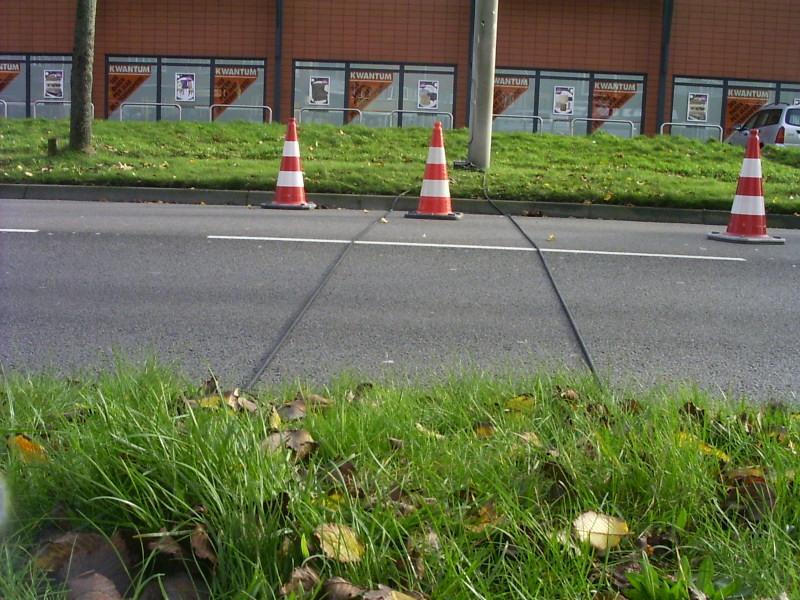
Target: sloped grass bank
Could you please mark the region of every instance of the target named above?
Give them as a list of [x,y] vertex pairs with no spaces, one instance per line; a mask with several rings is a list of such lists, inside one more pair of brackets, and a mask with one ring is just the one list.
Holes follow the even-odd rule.
[[[66,152],[47,158],[47,139],[56,136],[63,145],[68,137],[68,122],[40,120],[0,120],[0,182],[63,184],[186,187],[221,189],[273,190],[276,183],[286,126],[237,123],[150,123],[97,121],[95,127],[96,155],[88,157]],[[485,182],[492,196],[499,199],[599,203],[728,210],[731,205],[743,156],[743,149],[715,142],[702,143],[678,137],[639,137],[629,140],[602,134],[578,137],[500,132],[494,136],[492,165]],[[420,188],[430,134],[428,129],[373,129],[357,126],[339,127],[305,124],[300,127],[301,149],[307,191],[316,192],[394,195],[409,188],[414,195]],[[765,148],[764,165],[767,212],[800,213],[800,151]],[[484,181],[481,173],[450,170],[453,197],[482,198]],[[468,130],[445,131],[449,161],[467,156]]]
[[[0,546],[0,597],[42,598],[46,589],[110,584],[119,597],[159,598],[162,591],[184,586],[188,597],[280,597],[317,597],[324,588],[328,598],[689,598],[691,586],[712,597],[777,598],[782,592],[800,589],[800,503],[795,482],[800,423],[796,409],[778,404],[761,408],[718,401],[692,389],[621,393],[600,389],[593,381],[564,374],[518,380],[467,374],[424,388],[407,383],[366,385],[344,378],[325,389],[265,389],[252,398],[202,391],[168,371],[151,365],[82,381],[5,375],[0,390],[0,424],[8,442],[0,455],[7,491],[5,535]],[[380,584],[406,594],[393,596]]]

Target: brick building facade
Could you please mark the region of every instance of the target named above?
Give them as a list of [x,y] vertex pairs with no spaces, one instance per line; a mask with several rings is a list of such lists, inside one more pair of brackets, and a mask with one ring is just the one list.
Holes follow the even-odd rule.
[[[98,0],[93,97],[97,117],[178,119],[196,120],[269,117],[259,106],[269,106],[278,120],[298,113],[304,120],[359,121],[375,126],[428,123],[438,117],[462,127],[468,123],[471,83],[474,0],[195,0],[187,3],[174,0]],[[698,135],[713,136],[720,127],[727,129],[761,104],[771,101],[800,102],[800,49],[795,42],[800,23],[796,0],[767,0],[760,4],[737,0],[500,0],[495,87],[495,128],[581,133],[599,128],[615,133],[654,133],[664,121],[694,124]],[[0,96],[10,117],[58,116],[66,110],[76,0],[7,0],[0,5]]]

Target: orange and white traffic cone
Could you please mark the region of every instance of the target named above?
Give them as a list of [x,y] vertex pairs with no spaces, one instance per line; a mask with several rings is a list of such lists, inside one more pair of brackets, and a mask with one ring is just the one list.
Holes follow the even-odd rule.
[[306,201],[303,174],[301,169],[299,145],[296,128],[295,118],[290,118],[288,124],[284,143],[283,152],[274,198],[272,202],[260,204],[262,208],[305,210],[316,208],[315,204]]
[[786,239],[768,235],[767,231],[760,152],[760,142],[758,131],[754,129],[750,131],[743,163],[740,173],[737,189],[732,206],[730,219],[726,232],[712,232],[707,234],[709,239],[738,243],[769,244],[784,244]]
[[456,213],[452,211],[447,167],[441,122],[436,121],[434,127],[429,149],[417,210],[406,213],[405,217],[414,218],[449,220],[456,220],[462,217],[462,213]]

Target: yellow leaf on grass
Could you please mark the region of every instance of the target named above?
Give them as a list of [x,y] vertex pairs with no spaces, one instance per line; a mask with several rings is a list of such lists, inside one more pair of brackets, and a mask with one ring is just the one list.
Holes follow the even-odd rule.
[[587,511],[576,518],[573,522],[573,527],[576,537],[583,542],[587,542],[593,547],[603,553],[619,545],[621,541],[629,532],[628,525],[624,520],[592,511]]
[[18,434],[8,438],[8,446],[17,452],[22,461],[26,463],[38,463],[46,461],[47,457],[44,449],[41,445],[34,441],[29,437],[23,434]]
[[320,544],[324,555],[334,560],[345,563],[360,562],[364,554],[365,548],[352,529],[344,525],[332,524],[325,524],[318,527],[314,532]]
[[695,448],[702,454],[715,457],[724,462],[730,462],[730,456],[724,452],[704,442],[692,434],[687,432],[679,432],[678,437],[678,444],[682,447],[691,447]]
[[513,397],[506,401],[504,408],[506,412],[530,412],[536,406],[536,399],[534,395],[527,393],[523,393]]

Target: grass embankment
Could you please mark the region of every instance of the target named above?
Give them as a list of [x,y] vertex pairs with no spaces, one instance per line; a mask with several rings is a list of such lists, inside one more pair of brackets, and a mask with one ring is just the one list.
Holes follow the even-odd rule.
[[[317,584],[309,570],[298,572],[317,592],[324,581],[330,598],[409,598],[381,594],[336,595],[338,576],[366,591],[382,585],[435,598],[623,598],[688,598],[690,584],[719,599],[725,586],[748,598],[773,598],[800,590],[800,503],[794,481],[800,419],[787,407],[726,406],[692,390],[620,396],[600,389],[590,380],[539,378],[517,381],[467,376],[424,389],[407,385],[359,386],[344,379],[323,392],[333,403],[326,408],[305,390],[305,415],[292,400],[298,388],[260,393],[254,406],[240,400],[234,412],[212,396],[187,407],[184,398],[198,395],[197,389],[156,367],[82,382],[5,376],[0,395],[0,423],[10,446],[0,456],[11,498],[12,518],[0,547],[0,597],[20,599],[42,597],[44,586],[66,581],[71,587],[111,585],[84,572],[97,569],[133,597],[158,580],[165,589],[187,584],[187,572],[200,587],[210,586],[213,598],[275,596],[301,563],[320,575]],[[306,430],[316,443],[302,438],[291,430]],[[607,524],[623,535],[608,537]],[[578,517],[591,510],[606,516]]]
[[[220,189],[274,190],[286,127],[280,124],[124,123],[98,120],[95,125],[96,156],[86,157],[64,152],[53,158],[46,157],[47,139],[56,135],[64,145],[69,127],[65,121],[27,120],[0,120],[0,182],[185,187]],[[502,199],[621,204],[730,210],[742,161],[743,149],[715,142],[701,143],[678,137],[640,137],[628,140],[601,134],[585,137],[501,133],[494,136],[492,164],[487,183],[493,197]],[[410,188],[412,194],[419,192],[430,135],[429,129],[372,129],[356,126],[301,125],[299,136],[307,191],[393,195]],[[767,212],[800,213],[800,151],[766,148],[764,164]],[[454,197],[482,198],[482,174],[451,170],[451,192]],[[447,153],[450,161],[467,156],[468,130],[446,131]]]

